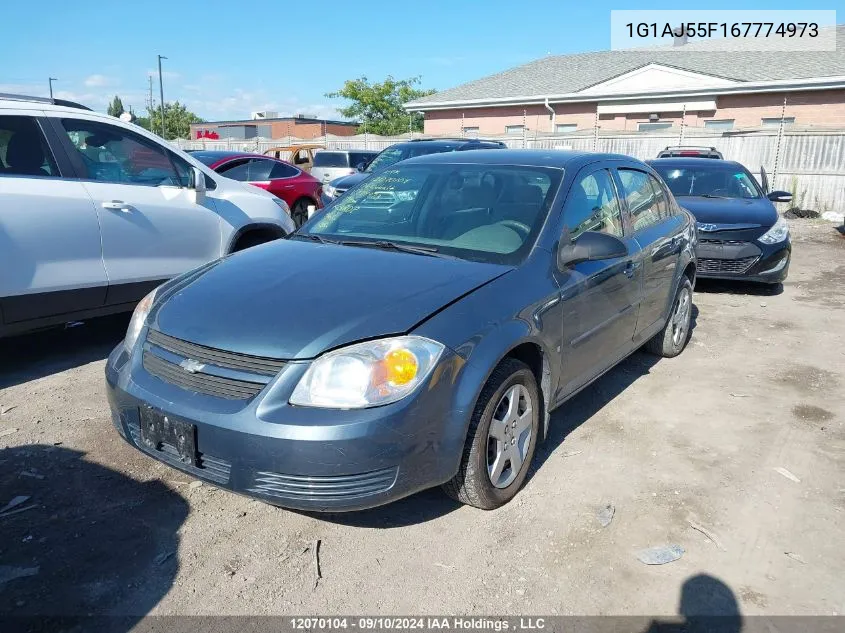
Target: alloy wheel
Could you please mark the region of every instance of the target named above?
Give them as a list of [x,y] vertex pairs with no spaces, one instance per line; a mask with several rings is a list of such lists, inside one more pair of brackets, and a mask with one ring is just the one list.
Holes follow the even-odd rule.
[[689,327],[691,314],[691,294],[688,287],[683,287],[677,298],[671,318],[672,326],[672,339],[673,345],[677,348],[682,345],[686,338]]
[[515,480],[521,469],[531,445],[532,435],[533,404],[528,389],[521,384],[515,384],[506,391],[497,405],[488,431],[487,452],[487,469],[492,485],[497,488],[506,488]]

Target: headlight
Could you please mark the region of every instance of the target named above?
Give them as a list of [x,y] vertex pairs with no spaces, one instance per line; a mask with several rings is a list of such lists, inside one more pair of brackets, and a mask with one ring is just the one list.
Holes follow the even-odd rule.
[[276,204],[288,215],[290,215],[290,209],[288,205],[283,199],[276,197],[272,198]]
[[786,240],[789,234],[789,230],[788,223],[782,218],[778,218],[777,222],[763,235],[757,240],[765,244],[774,244]]
[[154,302],[158,289],[158,287],[142,299],[136,307],[131,318],[124,341],[124,345],[127,352],[131,354],[133,349],[144,326],[150,310]]
[[329,184],[325,184],[323,187],[323,191],[324,195],[328,198],[333,199],[337,196],[337,192],[336,188]]
[[442,344],[418,336],[402,336],[356,344],[327,353],[314,361],[296,386],[290,400],[291,404],[301,406],[350,409],[382,405],[398,401],[413,392],[425,379],[434,367],[444,348]]

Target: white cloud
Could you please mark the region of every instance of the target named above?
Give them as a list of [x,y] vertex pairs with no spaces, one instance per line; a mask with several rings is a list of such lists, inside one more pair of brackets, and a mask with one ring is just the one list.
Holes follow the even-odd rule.
[[115,79],[101,74],[93,74],[86,78],[83,83],[86,87],[93,88],[99,88],[112,86],[117,83]]

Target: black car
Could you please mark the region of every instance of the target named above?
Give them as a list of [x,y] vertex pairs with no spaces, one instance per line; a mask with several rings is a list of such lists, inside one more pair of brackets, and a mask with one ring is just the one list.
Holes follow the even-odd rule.
[[778,213],[773,202],[790,202],[791,194],[785,191],[773,191],[766,194],[749,171],[738,162],[699,158],[664,158],[648,162],[661,176],[681,205],[696,217],[699,237],[697,251],[699,277],[738,279],[774,284],[780,283],[787,278],[791,252],[788,224]]
[[[112,353],[106,365],[107,392],[118,433],[136,449],[205,481],[282,506],[331,511],[370,508],[441,483],[449,496],[488,510],[510,501],[526,479],[538,444],[548,435],[549,413],[643,345],[664,358],[679,355],[689,339],[695,274],[695,224],[649,166],[626,156],[556,151],[513,150],[440,153],[407,160],[384,169],[315,216],[290,237],[217,260],[160,287],[138,305],[125,340]],[[292,306],[308,305],[308,319]]]
[[323,188],[321,200],[323,206],[328,205],[348,190],[373,174],[400,161],[419,156],[438,153],[483,149],[506,149],[504,142],[479,139],[441,138],[439,139],[418,139],[392,145],[383,150],[369,162],[363,170],[357,173],[335,179]]

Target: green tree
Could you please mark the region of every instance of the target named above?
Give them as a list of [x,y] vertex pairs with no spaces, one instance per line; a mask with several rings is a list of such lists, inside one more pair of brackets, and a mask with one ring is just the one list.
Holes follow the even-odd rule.
[[[165,103],[165,128],[164,139],[171,140],[177,138],[188,138],[190,133],[190,124],[205,122],[202,118],[190,111],[182,104],[177,101],[172,103]],[[148,117],[138,117],[134,123],[157,134],[161,135],[161,111],[159,106],[148,112]]]
[[110,116],[118,117],[125,112],[121,99],[116,94],[114,98],[111,102],[108,107],[107,112]]
[[329,98],[343,98],[351,101],[351,105],[338,109],[344,117],[358,120],[367,132],[382,135],[394,135],[409,132],[409,123],[411,131],[423,131],[423,116],[419,113],[407,113],[402,106],[412,100],[435,93],[436,91],[416,88],[421,81],[419,77],[396,81],[392,76],[388,76],[382,83],[370,83],[366,77],[346,81],[340,90],[325,94]]

